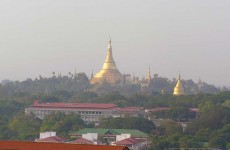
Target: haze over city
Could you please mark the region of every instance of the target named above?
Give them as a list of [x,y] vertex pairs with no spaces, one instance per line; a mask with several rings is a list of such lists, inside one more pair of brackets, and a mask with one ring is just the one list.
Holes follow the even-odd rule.
[[27,78],[35,78],[40,75],[45,76],[51,76],[53,71],[64,75],[70,72],[74,72],[75,68],[77,72],[86,72],[89,76],[94,69],[94,74],[100,70],[105,59],[109,36],[111,36],[112,41],[113,53],[117,66],[121,73],[127,73],[141,77],[145,76],[149,66],[151,69],[151,73],[170,78],[177,77],[180,72],[183,79],[192,79],[196,82],[199,78],[208,83],[218,85],[225,85],[230,86],[230,62],[229,58],[230,54],[230,47],[229,43],[230,35],[230,1],[222,0],[189,0],[185,1],[181,0],[174,1],[166,0],[148,0],[144,1],[132,0],[120,1],[122,0],[99,0],[95,1],[91,0],[78,1],[72,0],[65,1],[61,0],[48,0],[44,1],[28,0],[12,1],[14,0],[2,0],[0,3],[0,51],[1,55],[0,64],[0,80],[8,79],[13,80],[24,80]]

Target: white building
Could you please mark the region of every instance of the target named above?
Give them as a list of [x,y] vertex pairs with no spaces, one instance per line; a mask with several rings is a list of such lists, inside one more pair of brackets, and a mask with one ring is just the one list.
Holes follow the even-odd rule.
[[56,132],[41,132],[39,138],[40,139],[44,139],[44,138],[56,136]]
[[92,103],[39,103],[37,102],[39,101],[35,100],[33,105],[32,105],[28,108],[25,109],[25,114],[33,114],[37,117],[41,119],[42,119],[47,115],[51,114],[53,112],[62,112],[66,114],[70,114],[72,113],[79,114],[83,120],[87,123],[100,122],[98,121],[102,118],[105,118],[112,117],[113,112],[117,110],[118,109],[117,105],[113,104]]

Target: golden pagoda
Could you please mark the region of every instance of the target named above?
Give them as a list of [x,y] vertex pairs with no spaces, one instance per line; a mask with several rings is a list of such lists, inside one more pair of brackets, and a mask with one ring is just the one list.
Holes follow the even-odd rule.
[[104,80],[105,80],[110,83],[113,84],[119,83],[119,82],[123,81],[123,77],[121,73],[119,71],[116,66],[116,64],[113,58],[112,53],[112,49],[111,40],[110,38],[107,52],[107,55],[104,63],[102,68],[95,76],[91,78],[90,82],[91,84],[100,83]]
[[150,71],[150,67],[149,66],[148,72],[146,78],[147,81],[150,81],[152,79]]
[[184,89],[181,83],[180,76],[179,74],[179,78],[177,83],[174,89],[174,91],[173,95],[178,96],[185,95]]

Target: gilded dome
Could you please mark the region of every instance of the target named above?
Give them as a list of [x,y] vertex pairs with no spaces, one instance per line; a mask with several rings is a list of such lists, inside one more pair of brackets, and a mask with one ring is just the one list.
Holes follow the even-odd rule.
[[176,85],[174,89],[174,91],[173,95],[177,96],[184,95],[185,95],[184,89],[180,79],[180,75],[179,74],[179,78]]
[[109,42],[106,58],[102,68],[93,78],[91,78],[90,82],[91,84],[100,83],[104,80],[105,80],[110,83],[113,84],[115,84],[122,81],[123,80],[123,76],[122,75],[119,71],[116,66],[116,64],[113,58],[112,51],[111,39]]

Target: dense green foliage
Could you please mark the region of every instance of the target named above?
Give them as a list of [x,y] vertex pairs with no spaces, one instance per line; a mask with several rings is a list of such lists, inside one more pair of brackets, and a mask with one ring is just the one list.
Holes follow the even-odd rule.
[[5,119],[1,118],[0,133],[0,139],[3,140],[10,140],[8,139],[15,140],[33,140],[38,137],[38,136],[40,132],[51,131],[56,131],[58,135],[62,136],[63,137],[69,137],[68,133],[70,132],[79,130],[84,128],[87,127],[83,120],[78,116],[73,114],[66,115],[62,113],[52,114],[48,116],[43,120],[41,120],[37,118],[32,115],[26,115],[23,113],[19,113],[7,122],[3,122],[4,120]]
[[228,92],[224,92],[216,94],[200,94],[196,95],[180,96],[179,97],[168,94],[162,95],[151,95],[139,94],[135,94],[128,96],[124,96],[117,92],[113,92],[109,93],[111,94],[98,96],[96,93],[92,92],[85,92],[81,94],[71,98],[70,101],[75,102],[83,102],[104,103],[112,103],[116,104],[121,107],[126,106],[141,106],[146,108],[165,107],[177,107],[182,106],[180,107],[194,108],[198,108],[200,104],[202,104],[206,102],[210,102],[216,105],[217,104],[221,104],[225,102],[226,100],[230,99],[230,93]]
[[20,113],[17,115],[11,120],[10,121],[8,125],[9,129],[13,131],[17,137],[18,139],[22,140],[26,139],[28,140],[32,140],[36,138],[39,133],[39,129],[41,125],[41,120],[32,116],[28,115],[25,115]]
[[68,136],[69,131],[70,132],[77,131],[86,127],[86,125],[82,119],[81,119],[79,115],[73,114],[66,115],[62,113],[54,113],[45,117],[41,126],[40,129],[41,132],[50,131],[56,131],[57,133],[58,134],[62,136]]
[[[117,91],[123,95],[124,95],[128,96],[136,93],[140,93],[142,92],[154,95],[159,95],[162,93],[162,89],[163,90],[165,94],[170,94],[172,93],[177,81],[174,77],[173,80],[167,79],[169,78],[159,77],[158,75],[154,75],[154,79],[153,77],[150,81],[139,80],[134,83],[133,82],[129,75],[127,80],[126,77],[123,82],[114,86],[111,86],[108,82],[104,81],[103,80],[102,84],[97,84],[93,86],[94,91],[100,95],[105,94],[111,93],[113,91]],[[190,80],[182,80],[182,83],[184,87],[185,92],[189,95],[190,95],[198,93],[211,93],[211,94],[219,92],[221,90],[212,85],[210,85],[206,83],[200,81],[199,83],[195,83],[194,81]],[[122,84],[125,83],[127,84]],[[144,89],[143,87],[144,84]]]
[[7,96],[14,95],[14,94],[27,93],[34,95],[40,94],[41,93],[45,93],[49,95],[55,95],[59,97],[59,99],[64,100],[69,99],[72,95],[73,94],[77,94],[81,93],[86,90],[89,89],[90,85],[89,80],[85,73],[71,74],[70,72],[68,75],[64,76],[58,75],[57,77],[54,72],[53,74],[54,75],[50,78],[40,76],[34,80],[30,79],[21,82],[17,81],[13,82],[9,81],[4,83],[5,84],[0,87],[0,94],[3,93]]
[[[65,100],[69,99],[73,96],[78,95],[85,91],[91,90],[95,92],[99,95],[109,94],[110,93],[116,91],[123,95],[128,96],[135,94],[145,93],[155,95],[160,95],[163,89],[165,94],[169,94],[173,93],[173,89],[176,83],[176,79],[174,77],[172,80],[156,75],[148,82],[143,80],[133,81],[130,76],[126,76],[124,80],[118,84],[113,86],[109,84],[106,80],[99,84],[94,85],[90,85],[89,79],[85,73],[76,73],[72,74],[70,71],[67,75],[62,76],[61,73],[57,75],[54,71],[51,77],[42,77],[41,75],[33,80],[29,78],[26,80],[21,82],[17,81],[12,81],[6,80],[1,83],[3,83],[0,87],[0,94],[4,97],[12,96],[16,94],[20,95],[24,95],[28,94],[35,95],[43,94],[52,95],[56,95],[61,100]],[[220,92],[220,90],[214,86],[203,82],[196,83],[191,80],[182,80],[185,91],[188,95],[200,93],[209,93],[211,94]],[[143,89],[143,84],[145,86]]]
[[230,108],[221,106],[219,105],[212,105],[208,107],[204,106],[202,106],[207,108],[200,113],[200,117],[196,119],[192,122],[189,125],[187,131],[188,134],[195,136],[200,140],[204,142],[208,142],[210,147],[226,148],[226,147],[230,140]]
[[184,107],[174,107],[170,108],[170,109],[157,112],[155,112],[151,114],[152,118],[158,118],[167,119],[171,119],[175,121],[188,121],[195,118],[196,114],[196,113],[189,110],[188,108]]
[[101,128],[119,129],[136,129],[142,131],[146,133],[150,133],[155,127],[155,126],[152,121],[149,120],[144,118],[136,117],[127,117],[123,118],[111,118],[103,120],[98,127]]

